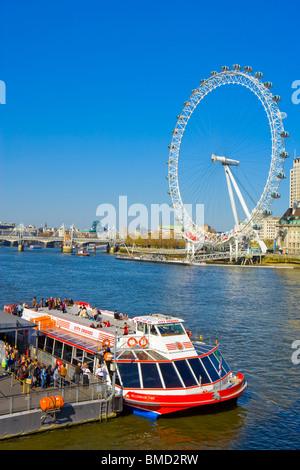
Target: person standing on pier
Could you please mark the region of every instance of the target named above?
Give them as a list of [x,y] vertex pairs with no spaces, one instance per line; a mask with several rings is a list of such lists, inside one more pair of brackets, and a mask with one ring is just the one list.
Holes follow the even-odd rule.
[[61,386],[64,386],[65,384],[67,373],[67,368],[64,362],[61,366],[60,372],[61,382]]
[[81,363],[79,362],[75,368],[74,377],[74,381],[76,385],[79,385],[80,382],[81,376],[83,373],[83,371],[81,367]]
[[89,384],[89,376],[91,373],[91,372],[88,367],[87,364],[88,363],[85,363],[83,369],[83,386],[88,386]]
[[41,379],[41,388],[46,388],[46,382],[47,376],[46,369],[44,365],[45,364],[42,364]]
[[54,387],[59,387],[59,374],[58,365],[56,365],[53,372],[53,383]]

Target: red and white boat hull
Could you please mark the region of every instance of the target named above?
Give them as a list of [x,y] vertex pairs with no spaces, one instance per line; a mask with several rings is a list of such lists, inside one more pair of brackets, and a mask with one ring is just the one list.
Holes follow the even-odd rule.
[[157,416],[206,405],[219,404],[230,400],[234,400],[241,396],[244,391],[247,387],[247,383],[244,378],[243,374],[239,373],[235,376],[234,383],[226,388],[220,389],[214,388],[214,390],[208,391],[204,388],[202,389],[200,393],[192,393],[180,394],[176,393],[164,394],[157,394],[150,391],[123,391],[124,395],[124,403],[134,410],[138,410],[142,411],[151,412]]

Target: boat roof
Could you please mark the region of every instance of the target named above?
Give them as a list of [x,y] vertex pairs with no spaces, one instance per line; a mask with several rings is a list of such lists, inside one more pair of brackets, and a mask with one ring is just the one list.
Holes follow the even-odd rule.
[[183,319],[179,319],[179,318],[168,315],[162,314],[158,313],[160,314],[151,314],[135,317],[133,319],[134,321],[143,323],[152,324],[159,325],[157,324],[178,323],[183,323],[184,321]]

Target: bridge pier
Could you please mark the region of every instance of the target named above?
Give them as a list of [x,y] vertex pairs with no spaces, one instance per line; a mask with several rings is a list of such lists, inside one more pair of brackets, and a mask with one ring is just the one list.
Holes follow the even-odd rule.
[[24,246],[21,242],[21,244],[18,244],[18,252],[23,252],[24,250]]
[[62,253],[72,253],[73,251],[72,246],[68,245],[62,245],[61,249]]

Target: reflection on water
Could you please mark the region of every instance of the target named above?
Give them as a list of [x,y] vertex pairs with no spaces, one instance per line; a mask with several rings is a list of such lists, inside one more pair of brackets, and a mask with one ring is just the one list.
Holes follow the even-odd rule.
[[153,312],[170,313],[185,319],[194,338],[202,334],[207,342],[214,344],[217,337],[224,356],[234,372],[243,371],[248,382],[248,388],[235,406],[209,412],[203,409],[193,410],[180,415],[171,415],[151,421],[129,414],[101,423],[94,423],[1,442],[0,449],[56,449],[151,450],[251,449],[295,449],[299,447],[300,404],[299,399],[299,377],[300,365],[294,365],[291,360],[293,340],[300,339],[300,311],[299,302],[300,270],[209,266],[191,267],[159,265],[119,261],[106,254],[82,258],[49,250],[19,253],[11,249],[0,249],[1,268],[0,277],[1,307],[6,303],[37,297],[57,296],[89,301],[100,308],[115,309],[131,316]]

